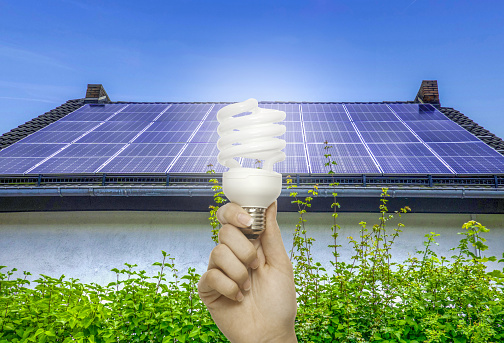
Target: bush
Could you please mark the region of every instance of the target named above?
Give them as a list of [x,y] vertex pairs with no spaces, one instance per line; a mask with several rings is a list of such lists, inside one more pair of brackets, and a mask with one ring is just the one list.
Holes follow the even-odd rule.
[[[353,245],[352,263],[339,262],[337,248],[341,246],[337,242],[339,225],[333,225],[334,244],[329,246],[334,249],[333,273],[329,273],[311,258],[310,249],[313,240],[307,235],[302,207],[292,255],[295,262],[295,274],[299,305],[296,328],[299,340],[305,342],[406,342],[410,343],[429,342],[504,342],[504,274],[497,270],[487,273],[485,262],[496,261],[496,257],[481,257],[481,252],[488,248],[482,235],[490,230],[477,222],[471,221],[464,224],[459,245],[453,248],[454,254],[450,259],[437,256],[432,247],[438,234],[431,232],[425,235],[424,249],[416,252],[419,257],[411,257],[402,263],[391,262],[390,250],[395,240],[402,231],[403,224],[399,223],[390,233],[387,225],[388,221],[407,212],[408,207],[389,215],[386,205],[387,189],[383,189],[380,210],[380,222],[368,230],[366,222],[362,222],[358,238],[348,237],[349,244]],[[304,205],[310,201],[309,197],[299,204]],[[476,254],[470,250],[470,246],[476,249]]]
[[[226,341],[224,337],[213,322],[207,310],[198,297],[196,287],[199,277],[191,267],[180,281],[172,258],[169,264],[165,259],[170,256],[163,251],[163,261],[154,263],[161,268],[157,276],[147,276],[145,271],[134,271],[135,265],[125,264],[127,269],[111,269],[117,276],[117,280],[104,287],[93,283],[83,284],[74,279],[66,281],[63,275],[57,279],[44,275],[35,281],[38,285],[31,289],[24,286],[29,283],[25,277],[31,274],[24,271],[25,279],[9,280],[16,268],[6,274],[0,273],[1,286],[0,291],[0,342],[183,342],[190,341],[213,342]],[[166,284],[166,270],[171,273],[174,280]]]

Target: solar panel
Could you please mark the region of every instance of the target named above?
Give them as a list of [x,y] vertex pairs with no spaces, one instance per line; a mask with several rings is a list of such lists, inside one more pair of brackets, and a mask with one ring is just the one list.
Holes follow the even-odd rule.
[[42,158],[36,158],[4,157],[0,157],[0,174],[22,174],[28,169],[43,160]]
[[100,170],[100,172],[107,173],[165,173],[167,168],[173,160],[173,157],[151,157],[153,156],[145,157],[124,157],[118,156]]
[[80,143],[76,144],[72,144],[67,146],[57,154],[58,158],[67,157],[77,157],[75,156],[84,157],[109,157],[113,155],[120,150],[123,146],[123,144],[83,144]]
[[361,134],[366,143],[393,143],[400,142],[398,143],[409,142],[418,142],[417,137],[413,133],[409,132],[391,132],[383,131],[381,132],[361,132]]
[[395,143],[391,144],[369,143],[367,145],[371,151],[374,156],[386,157],[389,156],[425,156],[434,157],[434,155],[424,144],[420,143],[416,143]]
[[414,156],[400,157],[395,156],[379,157],[376,158],[385,174],[451,174],[451,171],[445,166],[435,157],[418,157]]
[[70,143],[75,140],[86,132],[80,131],[54,132],[41,131],[33,134],[21,140],[20,143]]
[[147,124],[145,122],[137,121],[131,121],[117,122],[109,121],[97,127],[94,131],[98,132],[102,131],[117,132],[121,132],[128,131],[137,132],[141,130],[146,127]]
[[69,157],[63,158],[57,157],[53,157],[49,159],[37,167],[36,167],[29,173],[40,174],[51,174],[74,173],[91,173],[110,157]]
[[59,150],[65,146],[65,144],[15,144],[10,146],[6,149],[0,150],[0,158],[3,157],[45,157]]
[[356,121],[355,124],[359,131],[379,132],[383,131],[398,132],[404,132],[404,131],[408,132],[410,130],[404,124],[398,121],[385,121],[381,122],[371,121]]
[[137,143],[133,143],[128,146],[121,152],[119,156],[122,157],[132,156],[139,157],[173,157],[177,156],[184,146],[184,143],[157,143],[149,144]]
[[[287,132],[282,138],[286,140],[286,161],[275,164],[275,170],[284,173],[301,173],[324,174],[328,172],[327,159],[323,155],[329,153],[337,165],[332,166],[335,173],[348,174],[504,174],[504,157],[428,104],[381,104],[279,103],[263,102],[260,107],[285,111]],[[86,105],[43,129],[0,151],[0,174],[43,173],[205,173],[210,163],[218,173],[227,169],[218,164],[216,143],[218,139],[216,115],[218,110],[228,104],[201,103],[125,104]],[[256,160],[242,159],[244,167],[259,167]],[[328,151],[324,149],[324,141],[333,147]]]

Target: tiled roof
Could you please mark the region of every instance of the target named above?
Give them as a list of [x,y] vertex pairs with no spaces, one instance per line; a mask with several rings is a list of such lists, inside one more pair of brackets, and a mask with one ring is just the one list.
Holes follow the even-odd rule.
[[70,100],[54,109],[39,116],[23,124],[0,136],[0,150],[12,144],[33,133],[58,120],[81,107],[84,103],[84,99],[76,99],[74,100]]

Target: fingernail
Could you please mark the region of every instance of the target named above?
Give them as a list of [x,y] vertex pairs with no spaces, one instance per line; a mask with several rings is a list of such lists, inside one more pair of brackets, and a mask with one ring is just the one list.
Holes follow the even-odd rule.
[[251,288],[251,283],[249,278],[243,285],[243,289],[246,291],[249,291]]
[[239,291],[236,296],[236,300],[240,302],[243,301],[244,297],[244,295],[240,292],[242,291]]
[[259,261],[257,257],[250,265],[251,268],[253,269],[257,269],[259,266]]
[[251,226],[253,222],[253,218],[250,215],[241,213],[238,216],[238,221],[243,225],[246,227],[247,227]]

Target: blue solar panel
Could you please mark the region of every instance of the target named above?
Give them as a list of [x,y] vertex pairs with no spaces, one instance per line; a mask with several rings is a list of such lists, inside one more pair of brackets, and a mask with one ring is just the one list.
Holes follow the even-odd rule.
[[306,132],[306,139],[307,143],[322,143],[326,141],[330,143],[356,143],[360,142],[360,138],[356,132],[332,132],[329,131],[325,132]]
[[415,135],[410,132],[388,132],[382,131],[384,132],[361,132],[363,139],[368,143],[392,143],[399,142],[397,143],[408,142],[419,142]]
[[126,107],[125,107],[123,111],[121,111],[121,114],[128,113],[133,113],[150,114],[150,113],[154,114],[158,114],[169,107],[171,105],[169,104],[130,104]]
[[107,173],[164,173],[170,164],[173,160],[173,157],[122,157],[118,156],[100,170],[100,172]]
[[41,174],[50,174],[73,173],[91,173],[109,158],[110,157],[72,157],[74,158],[67,157],[65,158],[53,157],[48,160],[39,166],[33,169],[30,173]]
[[[273,170],[280,173],[291,173],[292,171],[296,171],[296,173],[308,173],[309,171],[306,162],[306,158],[303,156],[287,156],[283,162],[275,164]],[[256,161],[248,159],[245,159],[242,164],[243,167],[251,168],[255,168],[262,167],[262,163],[256,163]]]
[[85,135],[85,136],[78,140],[78,143],[127,143],[137,135],[137,132],[108,132],[104,131],[100,132],[96,131],[97,132],[91,132]]
[[14,144],[0,151],[0,158],[3,157],[46,157],[66,146],[65,144]]
[[351,114],[356,113],[391,113],[390,109],[388,108],[386,104],[344,104],[347,109]]
[[303,123],[306,131],[316,131],[320,132],[325,131],[350,131],[354,132],[355,130],[351,122],[347,122],[339,121],[335,122],[327,121],[311,121]]
[[371,113],[373,112],[351,112],[349,111],[351,117],[353,121],[357,122],[360,121],[374,121],[372,122],[381,121],[398,121],[397,117],[391,112],[387,113],[381,112]]
[[459,142],[457,143],[430,143],[429,146],[437,153],[441,156],[450,156],[454,157],[465,156],[481,157],[486,156],[493,156],[498,158],[502,158],[502,155],[484,143],[482,142],[461,143]]
[[418,131],[417,134],[424,142],[468,142],[472,141],[475,142],[479,142],[480,140],[470,133],[466,131]]
[[445,131],[466,131],[466,130],[454,122],[450,120],[427,120],[423,121],[408,121],[407,124],[409,127],[415,131],[436,131],[440,130]]
[[[504,157],[443,115],[434,106],[421,104],[394,104],[260,103],[260,107],[285,111],[287,132],[282,138],[287,141],[285,162],[275,164],[275,170],[284,173],[327,173],[325,153],[330,153],[338,165],[333,168],[336,173],[349,174],[421,174],[449,174],[450,170],[444,163],[450,165],[455,173],[466,174],[504,173]],[[208,170],[207,164],[213,164],[217,173],[226,170],[217,163],[217,111],[227,104],[107,104],[103,106],[86,105],[58,121],[12,145],[0,152],[0,173],[19,174],[29,171],[33,173],[91,173],[95,172],[140,173],[203,173]],[[256,167],[255,160],[244,159],[243,166]],[[332,146],[330,151],[323,150],[325,140]],[[44,159],[48,159],[35,168]]]
[[471,157],[466,156],[462,157],[443,157],[444,160],[455,170],[457,174],[502,174],[504,171],[504,158],[488,157]]
[[156,143],[151,144],[137,143],[133,143],[128,146],[120,153],[119,157],[125,157],[129,156],[134,157],[173,157],[177,156],[184,146],[184,143],[164,143],[160,144]]
[[[336,165],[331,165],[333,171],[338,174],[377,174],[381,172],[376,166],[373,161],[371,157],[348,157],[334,156],[331,160],[336,162]],[[312,173],[328,174],[329,170],[329,167],[324,165],[329,161],[322,156],[314,156],[310,155],[310,162]]]
[[53,132],[57,131],[61,132],[70,131],[80,131],[85,132],[92,129],[98,125],[99,125],[99,122],[72,122],[58,121],[51,124],[40,130],[40,132]]
[[[155,122],[145,131],[150,132],[154,131],[158,132],[177,131],[193,131],[198,127],[199,122],[195,121],[165,121],[163,122]],[[211,131],[217,131],[218,122],[214,125],[211,126],[215,128]]]
[[219,173],[228,170],[218,163],[216,155],[210,157],[180,157],[168,171],[172,173],[203,173],[209,170],[208,165],[212,164],[213,166],[210,168]]
[[87,104],[67,116],[73,116],[75,112],[79,112],[80,113],[84,112],[93,113],[107,113],[111,114],[116,112],[122,109],[128,105],[124,104],[107,104],[99,105],[91,104]]
[[73,117],[68,116],[61,119],[59,120],[64,122],[66,121],[81,122],[89,121],[87,122],[100,122],[104,121],[114,115],[113,113],[78,113],[72,116]]
[[[333,158],[334,156],[349,157],[355,156],[360,157],[370,157],[370,155],[366,148],[364,144],[360,143],[343,143],[335,144],[333,143],[328,145],[322,144],[307,144],[309,156],[323,156],[329,153]],[[325,149],[326,146],[330,148]]]
[[274,109],[278,110],[283,111],[286,113],[286,117],[285,121],[294,121],[299,122],[301,117],[300,115],[299,108],[299,104],[292,104],[272,103],[259,103],[259,107],[263,108]]
[[201,121],[204,117],[206,113],[210,110],[211,106],[210,104],[174,104],[166,110],[166,112],[159,117],[156,121]]
[[389,105],[400,118],[405,121],[412,121],[435,120],[450,120],[445,115],[440,112],[433,106],[429,104],[391,104]]
[[141,113],[137,112],[129,113],[122,111],[122,112],[118,114],[111,118],[110,119],[111,122],[122,122],[133,121],[150,122],[154,120],[154,119],[160,114],[156,112],[154,113]]
[[345,110],[342,104],[302,104],[302,109],[303,113],[337,113],[346,114]]
[[335,113],[313,112],[303,112],[303,119],[305,122],[314,121],[321,121],[325,122],[330,121],[344,121],[349,122],[350,120],[347,114],[345,113]]
[[451,171],[445,166],[435,157],[418,157],[412,156],[402,157],[392,156],[382,157],[378,156],[376,158],[382,169],[385,174],[451,174]]
[[43,160],[43,158],[8,157],[0,157],[0,174],[22,174],[31,167]]
[[127,131],[138,132],[140,131],[147,126],[148,123],[143,122],[139,121],[134,121],[114,122],[110,121],[104,123],[95,129],[94,131],[98,132],[99,131],[122,132]]
[[145,132],[141,135],[134,141],[137,143],[186,143],[191,135],[191,132],[181,131],[183,132]]
[[33,134],[21,140],[19,143],[69,143],[75,140],[84,134],[84,132],[69,131],[67,132],[55,132],[41,131]]
[[355,123],[359,131],[367,131],[374,132],[387,131],[398,132],[405,131],[409,131],[407,127],[402,123],[398,121],[386,121],[382,122],[368,121],[357,121]]
[[124,144],[82,144],[72,144],[67,147],[57,154],[57,158],[65,157],[109,157],[113,155],[117,152],[122,148]]
[[214,144],[216,144],[219,138],[218,132],[214,131],[205,131],[203,132],[197,132],[194,136],[192,140],[192,142],[198,143],[202,143],[211,142]]
[[286,156],[290,156],[305,157],[305,151],[304,144],[300,143],[288,143],[284,149],[282,150],[285,152]]
[[[302,130],[301,122],[297,122],[292,121],[288,122],[282,122],[282,126],[283,124],[286,128],[286,132],[301,132]],[[203,131],[203,125],[202,128],[199,130]],[[305,124],[306,126],[306,121]]]
[[213,156],[215,157],[218,155],[219,151],[216,144],[214,143],[189,143],[186,148],[180,156],[187,157],[209,156]]
[[389,143],[381,144],[367,143],[368,146],[374,156],[386,157],[387,156],[395,156],[399,157],[404,156],[425,156],[434,157],[434,155],[424,144],[420,143],[395,143],[391,144]]

